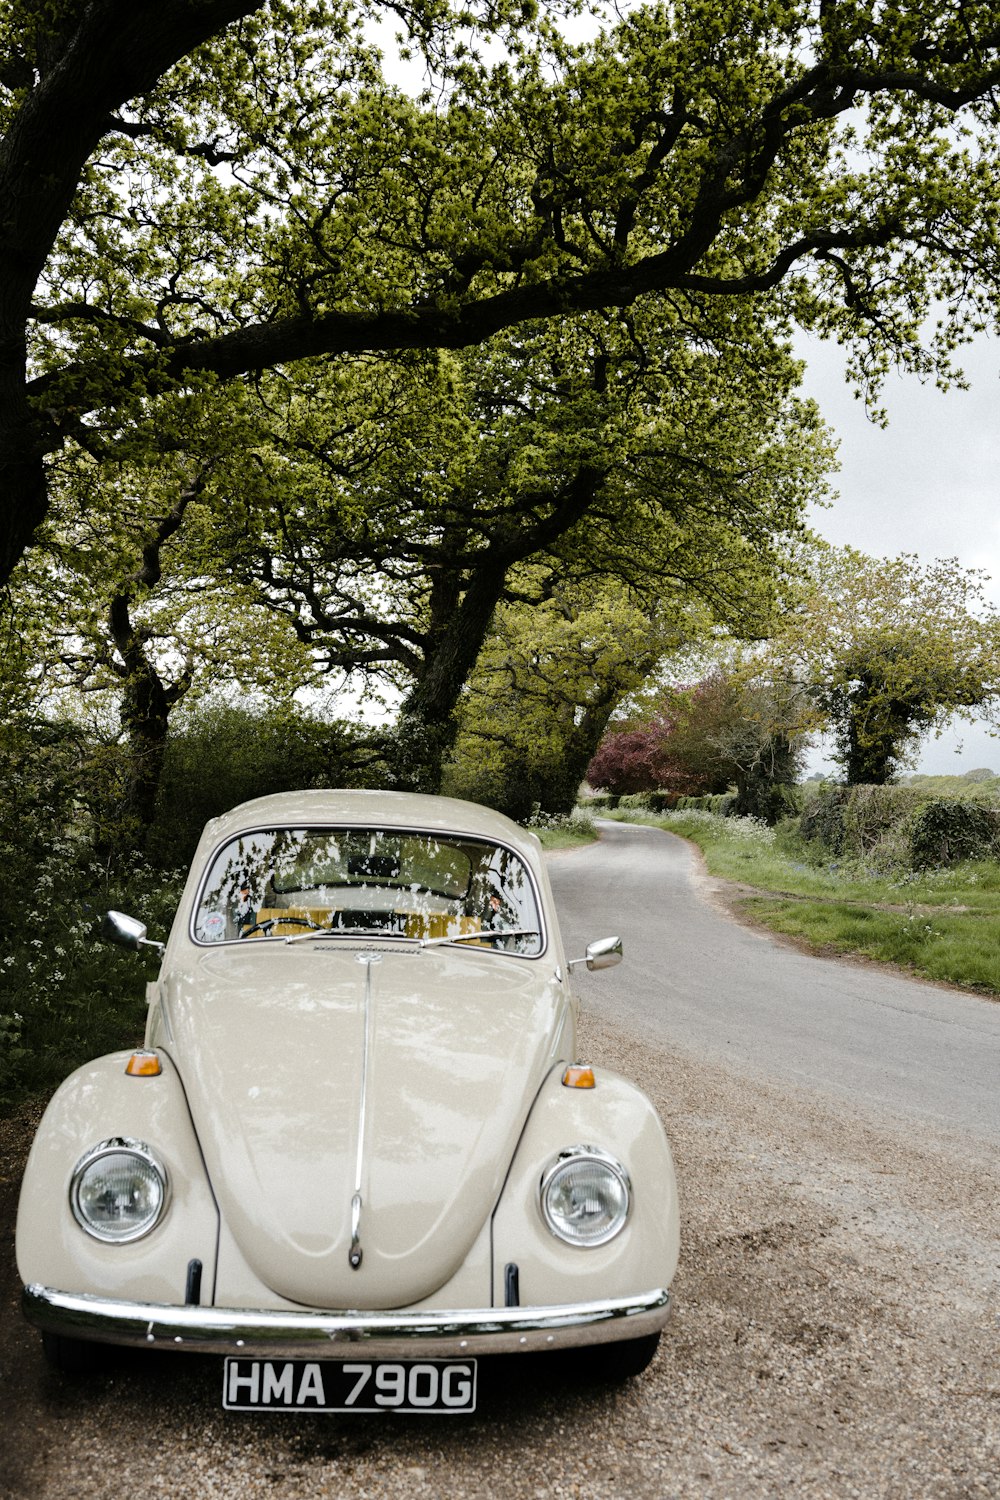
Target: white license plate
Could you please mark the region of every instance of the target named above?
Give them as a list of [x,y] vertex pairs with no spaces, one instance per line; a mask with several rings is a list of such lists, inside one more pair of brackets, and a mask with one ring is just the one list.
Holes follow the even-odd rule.
[[229,1358],[225,1360],[223,1405],[226,1410],[275,1410],[304,1412],[375,1412],[389,1410],[408,1412],[466,1413],[475,1411],[477,1360],[371,1361],[349,1362]]

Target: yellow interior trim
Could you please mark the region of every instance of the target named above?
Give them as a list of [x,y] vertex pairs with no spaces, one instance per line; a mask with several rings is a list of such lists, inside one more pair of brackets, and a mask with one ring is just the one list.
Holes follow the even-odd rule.
[[[456,916],[441,912],[408,912],[400,914],[405,916],[404,933],[406,937],[420,939],[437,938],[478,932],[482,929],[480,920],[472,916]],[[256,915],[257,924],[273,920],[275,925],[266,932],[252,932],[251,938],[295,935],[309,930],[300,921],[290,920],[296,918],[307,919],[323,927],[330,925],[331,908],[290,907],[286,908],[261,908]]]
[[451,914],[434,912],[426,913],[406,912],[405,933],[407,937],[425,939],[479,932],[482,924],[478,918],[470,916],[461,916],[457,918]]

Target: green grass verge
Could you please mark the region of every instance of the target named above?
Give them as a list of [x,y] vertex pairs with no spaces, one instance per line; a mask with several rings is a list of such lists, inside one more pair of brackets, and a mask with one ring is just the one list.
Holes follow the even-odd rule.
[[799,939],[819,952],[852,954],[902,967],[917,975],[1000,996],[1000,863],[966,862],[941,870],[880,872],[833,862],[823,865],[812,863],[794,848],[793,838],[742,819],[724,819],[710,814],[681,812],[656,816],[617,813],[610,816],[653,824],[692,840],[702,849],[709,873],[752,889],[736,895],[735,904],[753,920],[779,933]]
[[861,956],[903,967],[922,977],[1000,995],[1000,915],[977,913],[900,913],[844,902],[798,902],[752,898],[740,902],[749,916],[778,932],[801,939],[817,949]]
[[596,829],[592,826],[588,829],[580,825],[572,824],[566,827],[544,828],[532,828],[539,838],[544,849],[553,850],[577,846],[594,842],[598,835]]

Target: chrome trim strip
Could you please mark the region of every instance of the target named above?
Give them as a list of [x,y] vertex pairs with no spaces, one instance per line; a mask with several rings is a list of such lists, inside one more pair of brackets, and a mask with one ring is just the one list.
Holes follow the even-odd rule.
[[515,1353],[584,1346],[638,1338],[659,1331],[668,1318],[671,1296],[665,1287],[628,1297],[554,1306],[468,1309],[421,1312],[391,1311],[295,1312],[154,1304],[118,1300],[92,1294],[63,1292],[36,1283],[24,1287],[21,1306],[28,1320],[43,1330],[92,1341],[198,1352],[295,1357],[341,1360],[356,1359],[360,1348],[375,1358],[438,1357]]
[[351,1242],[348,1259],[352,1269],[360,1269],[364,1253],[360,1243],[360,1228],[363,1203],[362,1193],[366,1129],[369,1064],[372,1042],[373,1020],[372,967],[383,960],[379,952],[364,952],[357,955],[357,962],[365,964],[366,973],[363,1003],[363,1030],[361,1075],[354,1193],[351,1202]]

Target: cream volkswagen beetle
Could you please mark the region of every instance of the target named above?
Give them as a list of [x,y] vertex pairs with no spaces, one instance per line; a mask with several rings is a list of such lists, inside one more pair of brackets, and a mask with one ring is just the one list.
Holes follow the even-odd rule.
[[109,912],[103,934],[129,946],[162,948],[160,976],[150,985],[145,1047],[96,1059],[65,1080],[48,1107],[31,1151],[20,1202],[16,1244],[26,1316],[41,1329],[47,1357],[61,1369],[82,1370],[104,1344],[224,1354],[223,1405],[236,1409],[473,1411],[477,1356],[573,1348],[610,1380],[638,1373],[652,1357],[666,1316],[678,1251],[678,1209],[671,1152],[651,1102],[626,1079],[578,1061],[571,967],[598,969],[619,961],[620,941],[606,938],[567,963],[537,838],[487,808],[446,799],[397,793],[316,791],[271,796],[245,804],[206,827],[167,943],[153,943],[137,920]]

